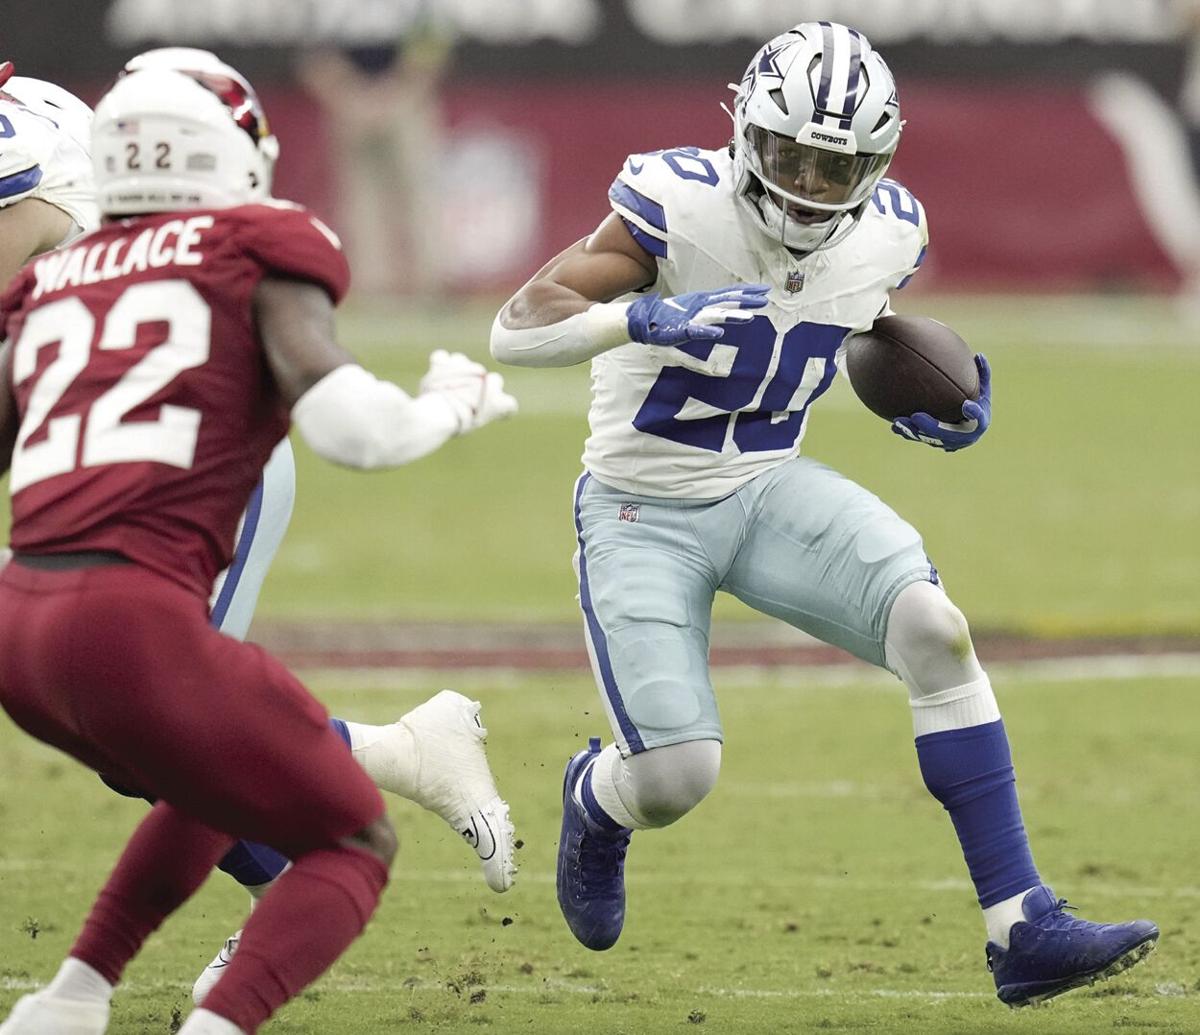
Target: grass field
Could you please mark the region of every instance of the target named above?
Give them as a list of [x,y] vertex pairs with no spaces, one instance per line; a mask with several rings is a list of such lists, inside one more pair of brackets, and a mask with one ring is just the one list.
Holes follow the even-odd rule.
[[[814,409],[804,449],[871,488],[923,531],[928,549],[973,625],[1049,636],[1200,631],[1200,478],[1194,401],[1200,394],[1200,347],[1156,302],[1095,300],[952,301],[917,298],[909,308],[944,318],[990,356],[995,372],[995,425],[978,447],[952,456],[902,442],[854,400],[842,380]],[[586,432],[587,369],[554,370],[507,370],[506,375],[523,408],[518,418],[449,445],[443,452],[401,471],[366,475],[333,469],[299,445],[299,505],[259,609],[262,615],[544,620],[573,613],[571,493]],[[433,318],[410,312],[350,312],[343,322],[344,339],[373,367],[414,386],[430,348],[443,344],[484,358],[492,308],[472,308]],[[728,618],[750,618],[742,605],[726,600],[718,614]]]
[[[1036,1010],[1011,1012],[995,1001],[983,961],[982,928],[949,823],[918,780],[903,694],[883,680],[836,688],[814,686],[795,673],[771,681],[721,687],[728,745],[721,785],[696,812],[671,829],[635,835],[629,858],[629,920],[613,950],[597,955],[576,945],[559,917],[552,887],[562,761],[599,727],[592,689],[580,675],[466,684],[485,704],[492,760],[524,840],[519,884],[502,897],[485,889],[471,855],[439,820],[399,801],[392,808],[403,841],[394,881],[370,930],[324,980],[269,1025],[271,1033],[373,1035],[391,1032],[520,1032],[605,1035],[695,1031],[726,1033],[833,1032],[1092,1035],[1133,1030],[1182,1035],[1200,1030],[1200,885],[1195,862],[1200,803],[1195,793],[1196,687],[1188,680],[1029,682],[1012,672],[1001,688],[1035,853],[1043,873],[1090,918],[1150,916],[1164,929],[1160,952],[1131,973]],[[0,1007],[52,973],[115,852],[142,810],[6,726],[0,733],[5,838],[0,851]],[[151,941],[115,1001],[113,1035],[166,1035],[198,969],[239,921],[246,897],[220,874]],[[421,700],[432,683],[416,673],[411,679],[359,688],[326,680],[315,687],[341,713],[368,720],[385,720]]]
[[[1200,914],[1197,678],[1181,676],[1046,680],[1015,668],[997,678],[1036,856],[1045,876],[1091,918],[1153,917],[1164,930],[1160,952],[1135,972],[1037,1011],[1008,1012],[995,1001],[983,961],[983,930],[949,822],[920,785],[902,691],[862,667],[835,688],[805,670],[717,677],[728,742],[722,781],[712,796],[674,829],[637,835],[631,850],[628,929],[612,952],[593,955],[575,944],[558,915],[552,884],[562,762],[604,723],[587,674],[472,674],[458,687],[485,700],[493,763],[525,841],[520,884],[503,898],[486,891],[464,846],[435,818],[394,803],[403,845],[391,890],[368,933],[321,983],[282,1013],[268,1031],[311,1035],[479,1031],[645,1035],[671,1031],[1089,1035],[1106,1032],[1200,1033]],[[951,457],[900,442],[840,385],[814,411],[805,449],[875,490],[924,532],[927,547],[976,629],[1047,636],[1200,635],[1200,481],[1195,400],[1200,394],[1200,348],[1154,300],[913,300],[906,309],[944,318],[991,358],[995,373],[995,427],[977,448]],[[365,476],[328,467],[298,445],[299,493],[293,524],[262,595],[261,616],[324,623],[363,618],[460,622],[465,642],[481,622],[575,622],[570,495],[586,430],[587,371],[510,371],[523,413],[402,471]],[[141,809],[0,721],[0,1011],[52,973]],[[245,896],[219,875],[145,948],[115,1001],[114,1035],[168,1034],[187,1009],[191,980],[241,918]],[[375,369],[413,388],[433,347],[459,348],[483,359],[491,308],[438,313],[350,309],[341,322],[344,341]],[[389,721],[443,683],[439,673],[322,674],[313,686],[336,713],[369,721]],[[728,599],[717,607],[720,621],[759,620]]]

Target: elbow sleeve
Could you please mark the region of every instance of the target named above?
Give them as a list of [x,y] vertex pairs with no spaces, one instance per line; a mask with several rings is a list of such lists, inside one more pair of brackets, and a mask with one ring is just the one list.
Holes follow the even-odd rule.
[[305,392],[292,408],[292,420],[306,442],[317,454],[334,463],[355,468],[370,469],[403,465],[434,451],[460,431],[458,417],[450,403],[437,392],[413,398],[392,382],[380,380],[357,364],[347,364],[333,370]]
[[490,338],[490,351],[494,359],[505,364],[529,367],[557,367],[578,364],[612,348],[630,342],[626,303],[595,303],[584,311],[556,323],[538,327],[510,328],[505,326],[499,313],[493,323]]

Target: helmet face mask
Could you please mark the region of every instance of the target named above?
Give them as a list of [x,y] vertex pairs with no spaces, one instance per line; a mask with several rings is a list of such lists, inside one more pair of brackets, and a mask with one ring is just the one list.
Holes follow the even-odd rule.
[[870,192],[889,163],[890,156],[839,152],[801,142],[753,124],[747,126],[747,141],[751,150],[749,158],[753,173],[769,192],[790,202],[818,211],[842,211],[860,204]]
[[893,78],[885,63],[859,32],[833,23],[803,23],[767,43],[755,56],[735,91],[733,156],[739,201],[751,221],[774,244],[799,255],[828,248],[842,240],[856,225],[896,150],[902,126]]
[[107,215],[122,215],[193,208],[221,208],[253,202],[269,196],[272,174],[279,148],[254,89],[240,74],[209,52],[187,48],[166,48],[141,54],[131,60],[98,105],[93,130],[93,155],[100,208]]

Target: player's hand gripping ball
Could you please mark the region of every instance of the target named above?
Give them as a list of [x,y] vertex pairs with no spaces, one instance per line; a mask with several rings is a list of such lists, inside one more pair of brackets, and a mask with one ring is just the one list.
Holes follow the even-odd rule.
[[925,317],[892,315],[876,320],[871,330],[847,337],[847,372],[856,394],[871,411],[891,422],[893,432],[910,441],[922,442],[950,452],[972,445],[986,432],[991,420],[990,369],[984,356],[975,354],[959,335],[944,324]]

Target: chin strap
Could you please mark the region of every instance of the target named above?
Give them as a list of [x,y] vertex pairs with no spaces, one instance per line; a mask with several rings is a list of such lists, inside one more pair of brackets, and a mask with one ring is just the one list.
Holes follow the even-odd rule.
[[[829,246],[829,239],[837,233],[836,217],[840,214],[834,213],[832,218],[824,223],[804,226],[792,222],[784,210],[773,201],[768,192],[764,191],[757,199],[757,206],[768,233],[776,237],[780,246],[794,253],[810,254]],[[802,236],[805,231],[825,226],[831,224],[822,240],[812,245],[798,245],[788,240],[788,230],[790,226]]]

